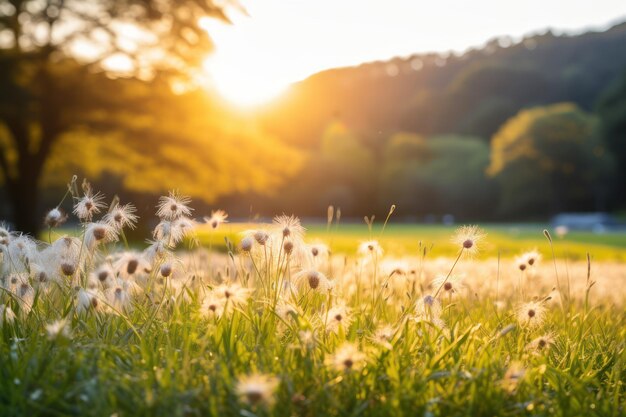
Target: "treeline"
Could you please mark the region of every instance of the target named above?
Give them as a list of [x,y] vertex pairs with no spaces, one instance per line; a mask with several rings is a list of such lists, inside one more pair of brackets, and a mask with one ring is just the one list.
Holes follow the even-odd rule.
[[305,167],[270,199],[245,194],[221,200],[224,204],[248,207],[252,203],[260,211],[290,210],[306,215],[321,214],[328,203],[341,206],[346,214],[359,216],[372,212],[383,214],[395,202],[401,215],[421,217],[451,213],[460,218],[487,219],[537,219],[561,211],[619,210],[626,205],[625,179],[626,153],[626,24],[620,24],[606,31],[575,36],[535,35],[513,45],[506,39],[495,39],[480,49],[471,50],[460,56],[429,54],[322,72],[298,84],[288,96],[261,117],[268,130],[309,152]]

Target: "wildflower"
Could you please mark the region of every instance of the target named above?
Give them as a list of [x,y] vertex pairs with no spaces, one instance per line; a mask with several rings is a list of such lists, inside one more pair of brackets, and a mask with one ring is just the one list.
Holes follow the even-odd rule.
[[528,266],[528,261],[525,254],[522,255],[517,257],[516,257],[514,261],[520,271],[525,271]]
[[290,238],[286,238],[283,244],[283,249],[286,255],[290,255],[293,253],[294,249],[294,242]]
[[259,245],[264,246],[265,246],[268,241],[270,237],[268,233],[262,230],[258,230],[254,232],[253,236],[255,240]]
[[49,340],[55,340],[59,338],[63,338],[67,339],[71,338],[71,329],[68,324],[67,319],[60,319],[48,324],[45,326],[47,334]]
[[352,320],[349,308],[344,305],[339,305],[329,309],[327,313],[325,326],[328,332],[337,332],[341,325],[345,330],[351,325]]
[[383,325],[385,326],[378,327],[372,336],[371,339],[372,342],[389,350],[391,350],[393,346],[392,346],[391,342],[395,333],[394,329],[388,325]]
[[38,253],[36,243],[33,239],[25,235],[20,235],[16,237],[14,237],[10,240],[7,247],[8,257],[13,267],[18,267],[19,262],[25,270],[30,262],[35,259]]
[[432,283],[432,288],[436,289],[440,288],[446,293],[451,294],[458,293],[464,287],[463,282],[463,276],[459,275],[452,275],[448,276],[444,275],[439,275]]
[[101,303],[98,299],[96,291],[90,290],[86,290],[82,288],[78,288],[76,298],[76,307],[78,312],[81,313],[86,312],[91,310],[98,311],[101,307]]
[[240,377],[237,383],[236,390],[237,395],[245,402],[252,406],[262,405],[267,406],[271,406],[274,402],[274,393],[280,381],[275,376],[260,374],[253,374],[241,377]]
[[95,223],[90,223],[86,226],[84,239],[85,245],[89,250],[93,250],[97,246],[101,244],[112,242],[117,240],[117,232],[115,228],[106,223],[102,222],[97,222]]
[[183,216],[181,216],[172,223],[172,244],[178,243],[188,235],[195,227],[196,223],[193,219]]
[[157,207],[157,216],[163,220],[173,221],[182,216],[190,216],[192,209],[187,205],[192,201],[189,197],[177,195],[173,190],[169,195],[160,197],[158,206]]
[[103,202],[104,196],[99,193],[93,194],[91,188],[88,188],[83,197],[78,200],[74,207],[73,213],[82,221],[91,221],[94,214],[100,213],[100,210],[106,206]]
[[81,250],[82,243],[79,238],[65,236],[58,239],[49,247],[44,250],[45,257],[52,259],[62,259],[71,263],[77,263]]
[[112,267],[108,263],[104,263],[97,268],[92,274],[95,279],[105,288],[108,288],[114,284],[115,280],[115,273]]
[[374,256],[379,257],[383,255],[383,250],[378,241],[374,240],[366,241],[360,243],[358,248],[358,252],[360,256],[364,257],[369,256]]
[[51,228],[55,228],[63,224],[67,219],[67,215],[61,210],[57,207],[58,208],[54,208],[47,213],[44,219],[44,223],[47,227]]
[[548,333],[548,334],[540,336],[531,341],[526,347],[526,349],[531,351],[538,352],[546,350],[550,348],[554,343],[555,338],[553,333]]
[[143,252],[143,257],[150,263],[154,263],[158,259],[166,257],[169,253],[168,245],[165,241],[161,240],[157,240],[151,241],[146,242],[150,244]]
[[479,251],[481,242],[487,236],[481,229],[476,226],[463,226],[458,228],[452,240],[463,253],[469,256],[476,255]]
[[241,305],[246,303],[249,297],[249,290],[246,288],[244,288],[237,284],[224,284],[214,289],[215,293],[225,301],[234,305]]
[[298,316],[300,313],[298,307],[288,302],[280,301],[275,308],[275,312],[283,321],[287,321],[291,317]]
[[357,345],[347,342],[340,346],[328,362],[330,364],[339,371],[358,371],[365,365],[366,359],[366,355],[358,349]]
[[310,251],[312,256],[313,256],[314,260],[319,261],[324,260],[328,258],[330,254],[330,250],[328,246],[326,244],[320,243],[310,244],[309,247]]
[[546,310],[542,302],[532,301],[522,305],[517,308],[517,315],[518,321],[520,325],[525,327],[532,328],[540,326],[544,322]]
[[126,288],[124,288],[124,284],[123,280],[119,280],[118,284],[111,287],[106,290],[105,295],[107,303],[116,311],[126,312],[130,310],[131,304],[131,297]]
[[195,226],[195,222],[190,218],[182,216],[172,221],[166,220],[161,221],[156,227],[153,232],[153,236],[156,240],[160,240],[166,242],[167,246],[173,246],[180,242]]
[[23,284],[28,284],[29,280],[29,275],[25,271],[21,273],[13,273],[8,276],[6,280],[6,287],[12,294],[18,295],[18,291],[19,287]]
[[273,221],[275,225],[279,228],[284,238],[291,238],[295,240],[301,239],[303,237],[305,230],[301,225],[299,218],[292,215],[293,216],[280,215],[282,216],[276,216]]
[[131,204],[127,204],[125,205],[117,205],[108,213],[104,216],[103,221],[112,227],[118,232],[127,227],[134,230],[138,217],[135,213],[137,209]]
[[40,262],[36,263],[31,263],[30,268],[30,272],[34,285],[42,286],[46,286],[50,281],[56,281],[59,277],[59,273],[54,269],[55,265],[51,265],[50,263],[46,262]]
[[20,311],[26,313],[30,312],[34,301],[35,293],[34,288],[27,282],[22,282],[17,289],[18,300],[20,307]]
[[294,278],[298,290],[305,292],[309,291],[322,292],[326,291],[330,288],[331,284],[324,274],[315,270],[304,270],[295,275]]
[[151,271],[151,266],[143,257],[132,252],[126,252],[114,263],[113,267],[119,276],[126,279],[130,279],[134,277]]
[[206,316],[213,316],[217,318],[221,317],[223,315],[225,306],[224,298],[217,296],[214,292],[208,293],[203,302],[201,310]]
[[254,240],[251,236],[247,236],[242,239],[240,243],[240,247],[241,251],[246,252],[250,252],[252,248]]
[[12,307],[2,304],[0,304],[0,325],[3,325],[5,323],[11,324],[14,322],[15,318],[15,314],[11,308]]
[[228,215],[225,211],[221,210],[216,210],[218,211],[212,211],[210,219],[209,217],[204,217],[204,221],[211,226],[212,229],[216,229],[223,223],[227,222]]
[[389,259],[381,262],[381,270],[385,276],[390,277],[393,275],[400,276],[405,276],[410,273],[410,269],[409,265],[407,261],[399,260]]
[[536,266],[542,258],[542,256],[536,249],[527,252],[523,255],[526,260],[527,264],[532,267],[532,266]]
[[173,269],[173,264],[170,262],[166,262],[161,265],[161,266],[159,270],[160,275],[165,278],[169,277],[172,275]]
[[515,391],[519,384],[525,376],[526,371],[521,362],[514,361],[508,367],[503,379],[501,381],[503,388],[507,391],[511,393]]
[[441,303],[437,299],[430,295],[427,295],[422,298],[420,298],[416,304],[415,311],[415,319],[418,321],[432,321],[439,319],[442,311]]
[[65,261],[67,262],[62,262],[60,265],[60,270],[62,274],[63,275],[67,277],[73,277],[77,270],[77,266],[76,264],[69,261]]

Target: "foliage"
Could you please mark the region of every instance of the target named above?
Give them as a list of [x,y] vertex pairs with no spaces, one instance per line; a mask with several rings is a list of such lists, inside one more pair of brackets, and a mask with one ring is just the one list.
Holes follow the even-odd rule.
[[300,166],[301,154],[283,145],[276,136],[265,132],[257,123],[228,109],[209,93],[198,89],[198,66],[212,47],[207,32],[199,26],[199,19],[211,17],[226,19],[222,5],[200,0],[144,2],[114,1],[79,2],[0,1],[0,31],[11,35],[8,43],[0,44],[0,175],[12,204],[14,221],[23,231],[34,233],[39,229],[39,186],[63,185],[75,173],[98,177],[104,173],[121,177],[126,190],[156,192],[176,188],[210,202],[224,193],[253,190],[267,194]]
[[462,137],[435,137],[425,141],[416,136],[401,134],[392,137],[387,146],[381,177],[381,203],[392,202],[398,205],[400,214],[414,214],[445,213],[469,217],[479,216],[493,204],[495,190],[484,172],[489,162],[489,147],[480,138]]
[[[460,228],[455,237],[457,257],[432,259],[428,246],[421,247],[418,256],[388,257],[376,239],[360,244],[357,257],[335,256],[334,246],[308,245],[298,218],[278,216],[272,225],[258,224],[229,246],[227,255],[199,250],[174,251],[185,234],[194,242],[189,200],[174,193],[161,198],[153,241],[143,252],[128,250],[119,241],[125,230],[113,216],[93,218],[105,208],[87,184],[82,195],[74,195],[75,211],[81,219],[81,238],[62,237],[48,244],[2,229],[0,247],[0,414],[5,415],[137,416],[250,415],[374,415],[517,416],[521,414],[620,416],[624,402],[626,318],[624,314],[624,289],[613,284],[621,270],[618,264],[567,263],[567,269],[545,261],[533,250],[514,260],[476,262],[463,255],[466,249],[483,242],[485,237],[477,227]],[[218,233],[226,217],[223,213],[213,213],[217,221],[206,226]],[[335,228],[333,215],[328,226]]]
[[[286,98],[266,112],[265,117],[268,127],[290,142],[312,146],[320,140],[322,132],[331,120],[338,118],[356,131],[387,137],[394,132],[405,131],[427,136],[454,133],[490,138],[505,120],[527,107],[559,102],[572,102],[585,110],[591,110],[601,93],[626,67],[626,52],[623,46],[626,39],[626,23],[621,23],[603,32],[589,32],[574,36],[565,35],[557,36],[551,33],[529,36],[514,44],[503,46],[496,39],[479,48],[471,49],[461,54],[417,54],[408,57],[369,63],[354,67],[333,69],[319,73],[296,85]],[[397,69],[392,76],[385,70],[390,67]]]
[[614,179],[615,185],[615,194],[610,198],[618,205],[623,207],[626,202],[625,195],[626,197],[626,71],[620,77],[614,81],[606,90],[600,100],[597,111],[602,123],[601,127],[603,136],[608,150],[612,152],[615,157],[617,171]]
[[539,107],[522,111],[505,123],[492,139],[491,165],[488,172],[499,180],[501,187],[501,210],[508,214],[533,214],[558,211],[566,208],[573,209],[602,209],[608,190],[604,185],[612,172],[612,157],[607,153],[601,137],[597,133],[597,123],[594,117],[578,109],[575,105],[564,103],[543,107]]

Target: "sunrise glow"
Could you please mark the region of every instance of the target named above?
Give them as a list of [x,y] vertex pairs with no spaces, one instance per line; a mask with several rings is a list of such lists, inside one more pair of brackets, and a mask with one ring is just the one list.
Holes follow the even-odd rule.
[[[213,19],[202,19],[200,23],[209,33],[215,44],[215,51],[205,61],[204,68],[214,89],[233,104],[246,107],[262,104],[279,95],[292,83],[303,79],[321,70],[425,52],[463,51],[470,47],[479,47],[495,36],[510,36],[513,41],[521,39],[526,34],[545,31],[551,28],[557,33],[564,32],[576,33],[589,28],[604,28],[614,19],[621,2],[613,0],[594,2],[572,2],[564,9],[561,3],[530,0],[516,5],[515,13],[511,13],[509,3],[490,0],[478,0],[474,2],[457,2],[449,0],[427,4],[413,0],[392,0],[385,2],[366,0],[322,0],[314,2],[301,0],[265,0],[261,2],[241,1],[243,8],[234,7],[227,13],[233,24],[226,24]],[[449,13],[452,7],[457,13]]]

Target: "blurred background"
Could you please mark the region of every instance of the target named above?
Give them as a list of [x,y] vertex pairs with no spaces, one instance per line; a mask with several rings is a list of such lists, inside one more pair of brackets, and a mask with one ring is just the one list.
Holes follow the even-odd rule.
[[[373,214],[383,219],[392,203],[397,205],[395,220],[432,223],[460,221],[507,222],[544,221],[563,213],[593,213],[605,226],[620,222],[626,207],[626,10],[622,1],[529,1],[515,6],[494,1],[424,3],[415,1],[355,2],[156,0],[0,0],[0,218],[8,220],[15,229],[37,234],[45,212],[58,204],[73,173],[87,178],[109,198],[118,193],[122,201],[136,204],[142,217],[151,217],[159,195],[174,189],[193,198],[198,216],[218,207],[241,219],[285,213],[308,217],[325,217],[328,205],[340,206],[344,220]],[[61,207],[71,212],[70,200]]]

